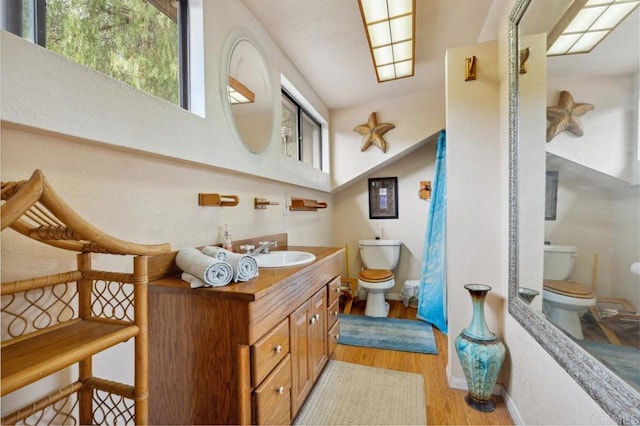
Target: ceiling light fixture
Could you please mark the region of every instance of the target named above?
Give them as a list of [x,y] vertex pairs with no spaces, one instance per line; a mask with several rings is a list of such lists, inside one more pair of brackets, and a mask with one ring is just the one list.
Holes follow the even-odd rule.
[[228,91],[229,101],[232,105],[236,104],[253,103],[255,100],[255,94],[243,84],[230,75],[228,78]]
[[368,41],[378,81],[382,82],[402,78],[414,76],[415,40],[415,0],[359,0],[361,15],[366,31]]
[[588,53],[637,7],[640,0],[575,0],[548,36],[548,47],[547,56],[553,56],[584,53]]

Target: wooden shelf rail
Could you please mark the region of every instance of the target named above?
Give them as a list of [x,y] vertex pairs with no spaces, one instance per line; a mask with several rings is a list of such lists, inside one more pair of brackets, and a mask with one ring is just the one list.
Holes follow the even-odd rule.
[[290,210],[295,211],[316,211],[319,209],[323,209],[328,207],[327,202],[319,202],[315,200],[295,198],[291,198],[291,206]]

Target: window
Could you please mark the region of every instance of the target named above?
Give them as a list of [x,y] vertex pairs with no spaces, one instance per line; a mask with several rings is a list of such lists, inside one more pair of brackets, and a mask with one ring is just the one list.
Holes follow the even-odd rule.
[[2,0],[3,28],[84,65],[167,101],[189,108],[188,71],[188,0]]
[[282,123],[283,151],[285,155],[301,161],[312,166],[318,170],[322,170],[322,125],[288,93],[283,88],[282,93]]

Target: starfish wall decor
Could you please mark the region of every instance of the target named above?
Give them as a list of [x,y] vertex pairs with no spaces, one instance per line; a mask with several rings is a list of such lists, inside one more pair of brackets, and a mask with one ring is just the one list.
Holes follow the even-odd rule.
[[550,142],[556,135],[565,130],[570,132],[579,137],[583,135],[584,131],[582,123],[579,118],[588,111],[594,109],[594,105],[586,103],[575,103],[571,94],[567,91],[561,91],[558,106],[547,107],[547,121],[550,122],[547,128],[546,142]]
[[387,144],[383,136],[386,132],[395,128],[395,125],[388,123],[378,123],[376,113],[372,112],[370,115],[367,123],[356,126],[354,130],[364,137],[360,148],[363,153],[369,146],[374,145],[378,147],[386,154]]

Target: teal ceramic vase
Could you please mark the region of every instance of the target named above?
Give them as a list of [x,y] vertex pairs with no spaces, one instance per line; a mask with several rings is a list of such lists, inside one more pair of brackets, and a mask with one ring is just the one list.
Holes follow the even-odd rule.
[[495,384],[505,356],[505,348],[502,342],[487,327],[484,314],[485,297],[492,287],[482,284],[468,284],[464,286],[470,293],[473,305],[473,311],[471,323],[456,339],[455,345],[457,354],[463,369],[468,387],[468,392],[465,398],[467,404],[478,411],[487,412],[495,411],[495,407],[492,400],[492,391]]

